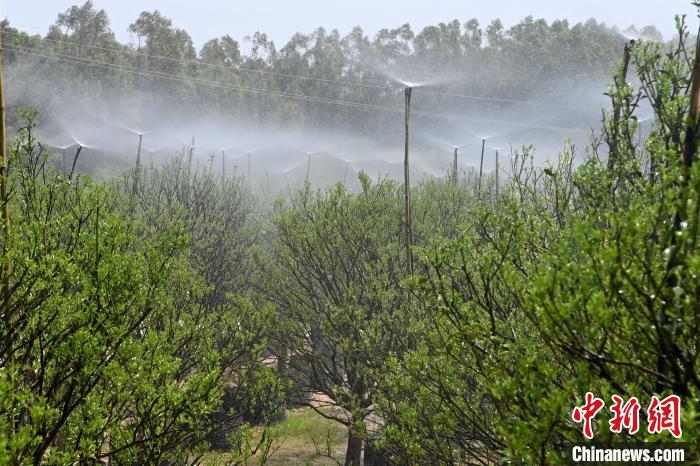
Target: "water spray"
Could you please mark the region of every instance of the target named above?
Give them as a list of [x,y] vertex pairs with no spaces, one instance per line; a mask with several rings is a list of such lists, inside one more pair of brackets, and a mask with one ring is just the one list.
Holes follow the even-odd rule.
[[413,267],[411,251],[412,243],[411,209],[410,196],[410,184],[409,161],[409,121],[412,87],[405,87],[405,140],[404,169],[405,187],[404,185],[405,197],[405,244],[406,250],[407,270],[409,275],[413,275]]

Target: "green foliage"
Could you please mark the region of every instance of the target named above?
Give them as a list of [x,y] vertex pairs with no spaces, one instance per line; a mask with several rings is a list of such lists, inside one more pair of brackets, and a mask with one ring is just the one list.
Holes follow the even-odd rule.
[[[496,194],[494,179],[476,180],[471,173],[451,182],[425,181],[413,191],[414,275],[406,275],[402,185],[360,174],[361,191],[354,193],[341,184],[316,192],[308,185],[274,206],[271,219],[255,214],[256,203],[241,180],[221,180],[191,165],[192,153],[184,153],[159,168],[135,171],[101,186],[83,177],[69,179],[50,170],[45,148],[35,140],[34,113],[23,113],[27,121],[11,148],[10,195],[12,226],[2,239],[2,281],[10,286],[0,306],[0,464],[71,464],[108,458],[119,464],[197,463],[212,441],[224,438],[233,451],[225,456],[233,463],[264,462],[283,431],[310,429],[290,423],[275,427],[287,404],[312,406],[318,414],[348,427],[347,464],[359,464],[363,440],[396,464],[562,464],[565,443],[582,441],[581,428],[571,421],[571,410],[588,390],[609,402],[612,394],[639,398],[645,408],[652,394],[682,396],[684,440],[699,450],[700,371],[698,367],[700,174],[696,147],[697,123],[687,119],[692,66],[684,22],[680,18],[678,43],[636,42],[629,51],[639,85],[628,84],[623,65],[614,71],[608,94],[612,107],[583,159],[568,145],[550,165],[534,168],[532,146],[511,153],[510,177]],[[70,53],[187,77],[219,77],[246,84],[241,68],[272,72],[254,77],[256,85],[331,99],[346,98],[322,83],[340,79],[381,81],[372,65],[385,61],[408,67],[421,63],[450,71],[463,65],[484,70],[493,80],[476,74],[464,83],[473,92],[515,98],[543,84],[559,66],[578,70],[558,83],[571,84],[576,74],[598,75],[613,66],[621,38],[593,21],[573,26],[528,18],[508,30],[496,20],[483,31],[475,20],[430,26],[417,34],[407,25],[379,32],[371,41],[358,28],[342,39],[336,31],[296,35],[279,51],[265,34],[255,33],[248,57],[229,36],[207,42],[198,60],[188,36],[158,12],[143,13],[130,28],[142,42],[136,56],[116,45],[105,14],[88,3],[65,12],[47,38],[5,33],[15,45],[55,53],[65,39]],[[351,122],[349,115],[297,105],[260,105],[234,92],[205,94],[175,83],[169,90],[183,100],[223,110],[240,103],[259,117]],[[654,113],[653,129],[642,147],[638,141],[640,103],[647,102]],[[396,95],[369,85],[356,92],[357,101],[381,105]],[[630,439],[609,432],[605,412],[595,422],[596,440]],[[112,75],[127,88],[148,89],[142,81]],[[317,78],[291,84],[278,78],[295,74]],[[634,440],[673,440],[667,435],[655,436],[641,431]],[[504,61],[516,72],[501,72]],[[44,64],[23,63],[36,71]],[[21,66],[18,54],[7,58]]]
[[[0,348],[0,463],[31,463],[66,464],[108,457],[120,464],[176,462],[193,463],[206,445],[207,435],[221,427],[213,413],[220,409],[223,393],[233,387],[229,418],[265,423],[277,409],[280,389],[277,379],[261,362],[273,309],[242,295],[230,294],[240,282],[230,276],[236,245],[229,241],[230,253],[209,265],[223,267],[219,276],[204,265],[206,256],[215,254],[207,240],[223,238],[233,232],[232,220],[246,214],[241,205],[227,204],[229,210],[213,216],[215,206],[199,202],[199,215],[182,214],[184,219],[195,218],[200,229],[176,218],[166,223],[145,204],[143,211],[133,208],[138,199],[127,199],[108,187],[95,185],[85,178],[69,179],[50,170],[45,149],[34,139],[34,114],[28,113],[29,120],[11,148],[11,234],[3,238],[3,264],[8,264],[10,292],[3,297]],[[246,437],[238,435],[234,450],[252,448]],[[158,215],[189,211],[172,205]],[[202,189],[191,189],[191,199],[203,199]],[[241,195],[238,190],[224,201]]]
[[[697,161],[683,156],[691,126],[686,120],[690,71],[684,50],[687,36],[680,21],[680,43],[667,49],[652,43],[637,43],[632,54],[640,80],[639,91],[627,84],[613,85],[610,93],[614,111],[606,115],[604,134],[616,163],[608,164],[594,153],[576,168],[572,163],[574,152],[561,153],[557,164],[542,169],[526,168],[527,152],[513,157],[514,178],[495,205],[485,204],[471,215],[458,238],[435,240],[420,253],[426,273],[414,282],[421,310],[411,313],[410,325],[419,337],[416,349],[390,359],[377,403],[385,424],[383,446],[399,463],[490,464],[507,460],[532,464],[563,464],[566,442],[582,442],[581,426],[570,421],[571,412],[588,390],[610,403],[612,394],[639,398],[645,410],[652,395],[679,394],[683,400],[683,440],[697,449],[700,439],[697,435],[700,369],[696,364],[698,329],[697,233],[700,169]],[[656,125],[643,149],[635,145],[636,113],[640,99],[650,99],[657,117]],[[596,440],[620,441],[626,436],[608,431],[609,413],[601,413],[596,420]],[[670,435],[648,435],[642,410],[642,429],[633,439],[674,441]]]
[[403,231],[401,221],[401,191],[398,185],[385,179],[373,184],[365,175],[361,175],[362,193],[351,194],[341,185],[319,192],[312,191],[308,185],[293,198],[290,206],[280,205],[275,221],[276,230],[269,289],[279,307],[283,328],[278,345],[278,357],[288,360],[290,374],[298,390],[305,394],[305,399],[321,395],[324,400],[310,404],[315,407],[329,405],[339,409],[320,412],[350,427],[351,438],[365,435],[365,422],[370,414],[379,375],[386,355],[396,352],[404,345],[400,323],[403,319],[400,310],[406,294],[398,284],[404,276],[405,265],[401,259]]

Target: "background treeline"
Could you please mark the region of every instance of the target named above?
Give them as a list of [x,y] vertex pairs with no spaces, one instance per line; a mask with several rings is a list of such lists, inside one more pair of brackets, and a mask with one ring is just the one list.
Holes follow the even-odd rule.
[[[593,20],[573,25],[562,19],[549,23],[529,17],[507,29],[496,19],[484,28],[476,19],[443,23],[414,32],[408,23],[395,29],[383,29],[370,38],[358,26],[345,36],[320,28],[310,34],[298,33],[280,48],[261,31],[245,39],[246,55],[241,50],[241,45],[229,35],[209,40],[197,52],[188,33],[157,11],[141,13],[128,28],[134,42],[128,46],[115,40],[106,11],[95,9],[90,1],[61,13],[46,35],[31,35],[9,25],[4,31],[5,65],[10,72],[8,80],[13,95],[61,115],[74,108],[108,117],[116,108],[132,112],[131,121],[153,117],[146,109],[158,109],[156,115],[178,114],[193,118],[197,116],[235,115],[256,121],[292,122],[302,126],[339,125],[373,131],[395,115],[269,94],[273,92],[396,107],[401,90],[386,75],[396,75],[415,80],[436,79],[443,94],[553,101],[571,104],[591,96],[590,82],[598,83],[594,93],[600,96],[600,85],[609,79],[609,72],[619,58],[625,39],[617,29]],[[487,115],[509,109],[512,103],[462,99],[447,95],[425,95],[416,104],[424,111]],[[660,34],[652,25],[637,32],[647,38],[660,41]],[[533,108],[539,113],[553,109]],[[553,119],[562,127],[561,116]],[[241,89],[264,90],[252,93]]]
[[[530,146],[511,153],[507,182],[462,173],[456,181],[425,181],[413,189],[414,274],[407,273],[404,235],[403,186],[391,180],[360,175],[361,190],[352,193],[341,184],[319,191],[308,185],[274,204],[255,199],[245,178],[224,178],[191,165],[190,153],[175,154],[166,165],[133,170],[102,185],[52,169],[45,146],[36,139],[35,111],[22,111],[24,123],[10,145],[7,199],[10,218],[3,218],[0,319],[0,464],[71,464],[110,459],[115,464],[195,464],[213,447],[230,451],[217,462],[264,462],[279,441],[276,430],[287,409],[306,405],[349,428],[345,464],[467,464],[565,464],[566,443],[582,441],[581,427],[571,422],[571,410],[588,390],[609,402],[613,394],[638,397],[644,408],[653,394],[682,396],[683,441],[699,451],[700,369],[697,364],[700,329],[700,250],[700,165],[697,161],[697,106],[689,112],[694,49],[681,22],[678,41],[668,45],[646,40],[633,46],[628,80],[615,65],[603,127],[584,151],[568,146],[549,167],[533,166]],[[637,112],[642,101],[655,112],[651,134],[639,144]],[[627,435],[609,433],[607,407],[594,421],[597,441],[618,441]],[[669,434],[648,435],[642,411],[642,427],[632,440],[673,440]]]

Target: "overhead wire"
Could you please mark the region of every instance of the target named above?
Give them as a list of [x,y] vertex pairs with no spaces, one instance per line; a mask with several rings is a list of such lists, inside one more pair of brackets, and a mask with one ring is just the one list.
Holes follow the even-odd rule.
[[[4,44],[1,49],[26,55],[51,59],[67,63],[71,63],[116,71],[128,72],[143,76],[166,79],[183,83],[198,84],[219,88],[234,90],[246,93],[262,94],[316,102],[327,103],[358,108],[396,112],[402,112],[402,108],[394,107],[385,107],[372,104],[333,99],[261,88],[248,87],[193,77],[187,78],[173,74],[158,71],[146,70],[104,62],[84,59],[75,57],[41,53],[31,50],[9,46]],[[429,115],[424,112],[415,112],[416,115]]]
[[[38,57],[56,60],[62,62],[88,66],[115,71],[127,72],[142,76],[164,79],[189,84],[196,84],[254,94],[259,94],[292,99],[296,100],[330,104],[360,109],[382,111],[396,113],[403,113],[405,109],[398,107],[390,107],[373,104],[320,97],[262,88],[249,87],[194,77],[184,77],[170,73],[151,70],[144,70],[128,66],[118,65],[111,63],[58,54],[50,54],[42,53],[30,48],[14,46],[3,44],[2,50]],[[468,117],[442,114],[414,110],[410,114],[418,116],[437,118],[457,118],[467,121],[496,123],[525,128],[531,128],[567,132],[588,132],[588,130],[545,125],[529,124],[511,121],[482,118],[472,118]]]
[[[344,79],[344,80],[317,77],[250,68],[238,67],[233,68],[220,64],[207,63],[200,60],[192,60],[183,58],[152,55],[127,48],[104,47],[92,44],[81,44],[77,42],[54,39],[42,36],[43,41],[49,41],[65,45],[70,45],[104,51],[130,54],[150,59],[175,62],[200,66],[222,68],[227,71],[234,72],[252,73],[319,82],[331,85],[337,85],[361,87],[383,90],[397,90],[395,86],[370,82],[363,82]],[[486,102],[539,106],[555,108],[570,108],[575,109],[598,110],[597,107],[548,102],[469,95],[418,88],[419,93],[445,97]],[[21,34],[6,30],[5,34],[18,36]]]
[[[268,70],[261,70],[253,68],[238,67],[232,68],[222,64],[209,63],[198,60],[193,60],[185,58],[171,57],[150,54],[131,49],[127,47],[123,48],[105,47],[92,44],[82,44],[77,42],[54,39],[42,36],[42,40],[61,44],[62,45],[72,45],[97,50],[121,53],[125,53],[140,57],[157,60],[176,62],[184,64],[192,64],[200,66],[222,68],[227,71],[264,74],[282,77],[322,82],[332,84],[366,87],[387,90],[393,90],[396,88],[383,83],[363,82],[348,80],[342,80],[286,73],[282,73]],[[22,34],[9,31],[5,31],[5,34],[19,36]]]

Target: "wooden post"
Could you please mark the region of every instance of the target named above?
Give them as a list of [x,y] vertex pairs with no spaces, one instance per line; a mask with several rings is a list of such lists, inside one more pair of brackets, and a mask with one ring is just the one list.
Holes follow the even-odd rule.
[[631,47],[635,44],[635,40],[631,40],[626,43],[624,48],[623,57],[622,84],[626,83],[626,80],[629,64],[631,57]]
[[[618,126],[620,118],[620,107],[621,103],[617,103],[613,102],[614,106],[613,111],[613,119],[615,126],[609,142],[609,153],[607,165],[609,170],[613,168],[618,154],[619,132]],[[629,64],[631,57],[631,47],[635,44],[635,40],[631,40],[625,44],[623,53],[622,74],[614,79],[617,88],[625,85]]]
[[10,299],[10,277],[12,270],[11,264],[7,254],[8,250],[11,222],[8,192],[9,176],[9,165],[6,136],[4,87],[2,69],[2,34],[4,31],[5,22],[0,23],[0,149],[2,156],[2,175],[0,178],[0,200],[2,204],[3,228],[4,237],[3,244],[3,302],[2,311],[4,318],[10,319],[8,314]]
[[480,198],[482,182],[483,172],[483,164],[485,147],[485,143],[486,139],[482,139],[482,143],[481,154],[479,171],[478,188],[478,197]]
[[[689,169],[694,161],[697,151],[698,125],[698,119],[700,108],[700,35],[697,36],[695,54],[691,80],[689,108],[686,123],[686,136],[683,157],[684,166]],[[656,372],[665,376],[673,373],[673,367],[669,364],[670,356],[674,350],[670,348],[671,344],[668,337],[660,340],[663,346],[658,353],[656,365]],[[688,217],[688,206],[687,202],[681,202],[675,210],[674,221],[674,228],[676,232],[680,231],[682,221]],[[678,274],[668,272],[664,281],[664,286],[668,289],[672,289],[678,286]],[[658,318],[659,324],[662,329],[668,325],[669,317],[662,306]],[[672,253],[665,270],[674,270],[678,265],[680,256]],[[656,383],[654,388],[657,393],[671,387],[671,379],[668,383],[660,380]],[[676,247],[679,237],[674,234],[671,238],[672,248]],[[690,177],[682,177],[681,186],[687,186]]]
[[686,132],[686,138],[684,150],[684,163],[686,167],[691,167],[697,152],[698,124],[698,119],[700,108],[700,34],[696,43],[696,50],[692,74],[690,97],[690,106],[688,114],[688,120]]
[[409,155],[409,121],[412,87],[405,87],[405,143],[404,166],[405,215],[405,241],[407,269],[409,275],[413,275],[413,263],[411,251],[412,245],[412,226],[411,211],[410,188]]

